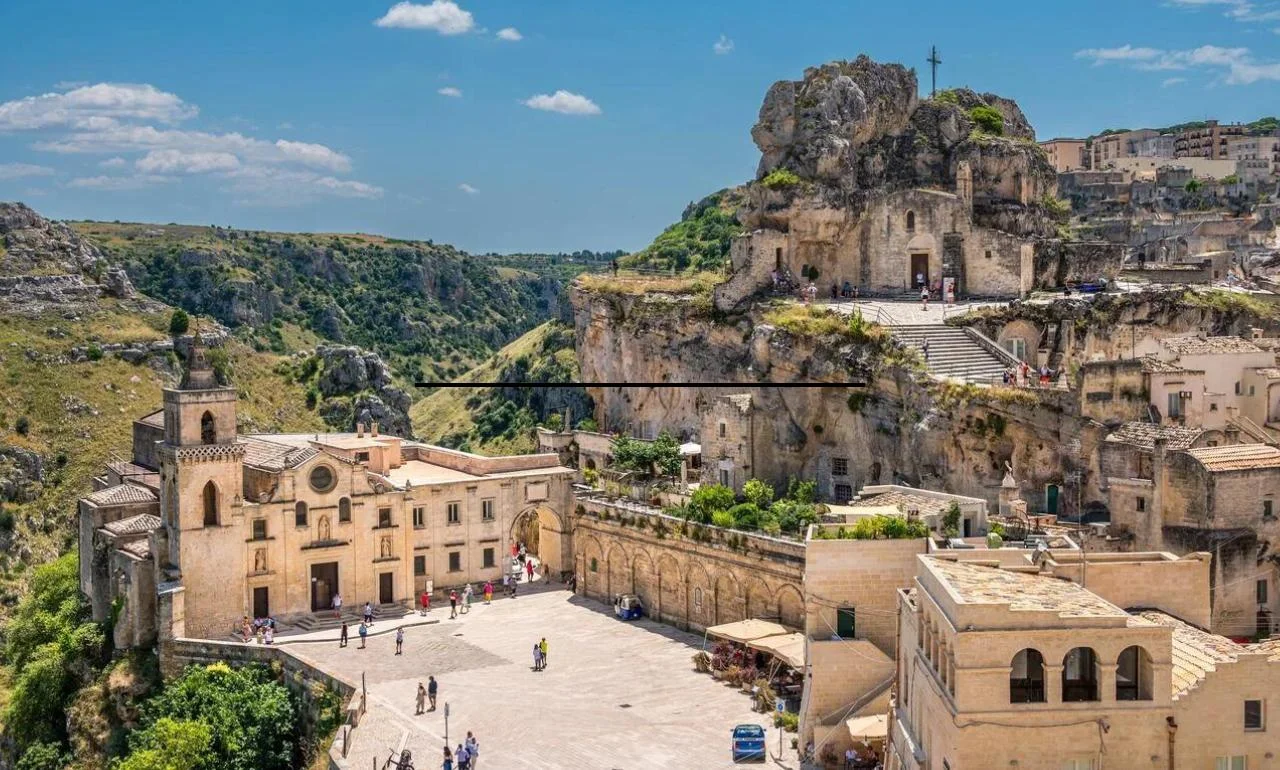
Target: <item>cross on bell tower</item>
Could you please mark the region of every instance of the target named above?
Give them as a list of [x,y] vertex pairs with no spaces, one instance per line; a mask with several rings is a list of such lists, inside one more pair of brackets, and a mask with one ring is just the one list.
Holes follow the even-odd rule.
[[938,55],[936,46],[931,46],[930,56],[927,60],[931,65],[931,98],[936,96],[937,72],[937,68],[942,62]]

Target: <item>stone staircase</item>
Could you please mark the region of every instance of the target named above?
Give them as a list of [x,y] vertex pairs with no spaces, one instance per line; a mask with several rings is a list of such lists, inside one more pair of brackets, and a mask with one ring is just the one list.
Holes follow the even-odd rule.
[[1012,364],[1012,360],[1003,359],[982,344],[964,328],[941,325],[906,325],[890,326],[894,337],[906,348],[922,351],[926,339],[929,349],[927,360],[929,370],[934,376],[986,383],[999,383],[1003,372]]

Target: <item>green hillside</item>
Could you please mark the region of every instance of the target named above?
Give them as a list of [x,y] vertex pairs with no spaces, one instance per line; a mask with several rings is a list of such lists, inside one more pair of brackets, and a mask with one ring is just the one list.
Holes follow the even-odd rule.
[[482,362],[497,349],[550,317],[566,279],[511,267],[501,270],[493,260],[473,257],[447,245],[358,234],[287,234],[199,226],[76,222],[71,226],[126,269],[139,291],[191,312],[209,315],[233,328],[251,330],[251,342],[264,351],[291,352],[308,340],[293,339],[299,330],[307,337],[357,345],[378,352],[398,375],[408,380],[451,378]]

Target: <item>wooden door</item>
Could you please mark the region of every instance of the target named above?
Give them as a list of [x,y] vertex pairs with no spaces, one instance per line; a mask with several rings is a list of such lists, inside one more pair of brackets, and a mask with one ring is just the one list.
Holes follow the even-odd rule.
[[253,590],[253,618],[270,617],[269,604],[269,592],[267,587],[255,587]]
[[312,565],[311,570],[311,608],[313,612],[331,609],[333,595],[339,591],[338,574],[338,564],[334,562]]
[[379,574],[379,601],[383,604],[389,604],[393,602],[393,573],[387,572]]

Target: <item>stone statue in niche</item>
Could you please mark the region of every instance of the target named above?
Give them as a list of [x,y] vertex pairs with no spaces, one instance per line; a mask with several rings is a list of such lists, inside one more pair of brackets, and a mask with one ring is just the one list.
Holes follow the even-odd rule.
[[259,573],[267,571],[266,549],[255,549],[254,564],[254,572]]
[[331,540],[331,532],[329,516],[325,515],[319,518],[318,527],[318,538],[321,542]]
[[390,537],[384,537],[381,539],[380,558],[390,558],[392,555],[392,546]]

